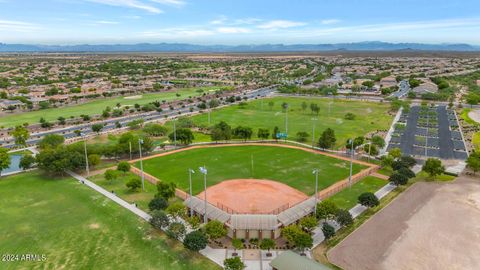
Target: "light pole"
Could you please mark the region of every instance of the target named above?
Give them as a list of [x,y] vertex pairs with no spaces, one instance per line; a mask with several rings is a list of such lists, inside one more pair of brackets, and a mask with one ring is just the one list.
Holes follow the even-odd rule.
[[82,136],[84,139],[84,149],[85,157],[86,167],[87,177],[89,177],[89,169],[88,156],[87,151],[86,138],[85,134],[82,134]]
[[315,216],[317,211],[318,195],[318,177],[319,169],[314,169],[311,173],[315,175],[315,209],[314,207],[315,211]]
[[351,139],[350,138],[348,143],[352,144],[351,145],[351,150],[350,148],[351,152],[350,165],[349,182],[349,186],[351,189],[352,181],[352,175],[353,163],[354,147],[354,141],[355,140]]
[[288,104],[286,104],[285,107],[285,113],[286,111],[285,120],[285,133],[287,138],[288,134]]
[[130,140],[129,142],[129,146],[130,160],[132,160],[132,145]]
[[200,172],[204,175],[204,222],[206,225],[207,221],[207,199],[206,182],[207,170],[205,166],[203,167],[199,167]]
[[315,121],[319,119],[316,118],[312,118],[311,121],[312,119],[312,148],[314,148],[315,136]]
[[194,172],[195,174],[195,171],[191,169],[188,169],[189,175],[190,192],[190,206],[189,204],[190,212],[190,217],[194,216],[193,215],[192,202],[192,178],[191,176]]
[[177,143],[176,142],[176,119],[174,119],[173,122],[174,136],[174,147],[176,148]]
[[211,120],[211,107],[208,111],[208,123],[210,126]]
[[142,187],[142,191],[145,191],[144,184],[144,176],[143,167],[142,152],[142,148],[143,140],[141,139],[138,140],[139,148],[140,161],[141,177]]

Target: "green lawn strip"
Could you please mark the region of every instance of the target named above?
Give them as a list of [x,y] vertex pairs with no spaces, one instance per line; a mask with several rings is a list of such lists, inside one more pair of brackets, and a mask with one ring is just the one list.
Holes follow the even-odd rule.
[[472,139],[472,144],[475,150],[479,150],[480,148],[480,132],[477,132],[473,134]]
[[[199,87],[195,88],[190,88],[180,89],[177,91],[173,91],[157,93],[151,93],[139,95],[139,98],[117,97],[100,98],[86,103],[58,108],[52,108],[41,110],[0,117],[0,126],[11,127],[25,123],[33,124],[34,123],[38,123],[41,117],[48,121],[56,121],[59,116],[67,118],[71,116],[77,117],[83,114],[94,115],[101,114],[106,107],[109,106],[113,108],[119,103],[123,106],[128,106],[133,107],[134,104],[138,104],[143,105],[155,101],[160,101],[164,100],[168,101],[188,98],[190,96],[198,96],[203,94],[203,92],[196,92],[200,89],[207,91],[222,88],[220,87]],[[177,97],[176,93],[180,94],[180,97]]]
[[2,232],[0,236],[0,254],[45,254],[47,258],[45,262],[0,262],[0,269],[161,269],[165,270],[176,269],[221,269],[199,254],[185,250],[180,242],[167,239],[165,235],[152,229],[150,225],[107,198],[70,178],[52,179],[35,172],[28,172],[0,179],[0,227]]
[[[393,116],[388,114],[389,108],[388,104],[370,102],[366,102],[312,98],[299,98],[277,97],[273,98],[252,101],[243,106],[235,105],[211,111],[211,125],[208,124],[208,113],[192,116],[193,121],[199,126],[209,126],[224,120],[234,128],[238,125],[248,126],[253,129],[255,139],[258,128],[268,128],[271,133],[275,125],[279,127],[281,132],[285,132],[285,114],[281,108],[281,104],[286,101],[289,105],[288,118],[289,127],[288,130],[289,139],[295,139],[297,132],[302,131],[308,133],[310,137],[307,140],[307,144],[311,142],[312,125],[315,124],[315,140],[317,140],[322,132],[327,128],[334,129],[337,139],[336,147],[338,148],[344,145],[347,139],[351,137],[363,136],[369,132],[379,130],[387,130],[391,123]],[[304,112],[301,105],[304,101],[310,106],[311,103],[315,103],[320,106],[320,111],[318,115],[312,114],[308,106]],[[348,120],[344,119],[345,114],[349,112],[356,114],[355,120]],[[274,102],[273,108],[268,105],[270,101]],[[329,114],[329,102],[331,104]],[[168,122],[168,126],[173,125]]]
[[132,191],[127,188],[126,184],[130,179],[135,178],[140,179],[140,177],[132,173],[129,172],[125,174],[120,173],[118,178],[114,180],[110,181],[106,180],[105,179],[103,174],[96,175],[89,178],[92,181],[98,185],[109,191],[114,191],[115,194],[120,197],[124,200],[130,203],[136,203],[138,207],[148,212],[148,204],[157,192],[156,186],[145,180],[145,191],[137,190],[139,191]]
[[[347,178],[349,174],[349,163],[346,161],[298,149],[270,146],[228,146],[224,147],[214,147],[194,149],[146,160],[143,164],[145,171],[163,181],[176,183],[179,188],[186,191],[189,189],[188,168],[196,170],[201,166],[206,166],[208,170],[207,181],[209,187],[225,180],[247,178],[276,180],[299,190],[308,195],[314,195],[314,178],[311,171],[315,168],[322,170],[319,176],[319,190],[327,187],[340,180]],[[197,194],[203,190],[203,176],[199,173],[195,173],[192,177],[193,193]],[[354,174],[366,167],[362,165],[354,164],[353,169]],[[254,166],[252,171],[252,157]],[[139,168],[139,162],[135,166]]]
[[466,108],[464,109],[463,109],[461,114],[460,115],[461,119],[462,118],[468,123],[472,125],[479,125],[480,123],[477,122],[470,118],[469,113],[472,109]]
[[346,188],[338,193],[327,199],[332,201],[340,208],[348,210],[355,206],[358,202],[358,196],[365,192],[370,192],[374,193],[382,187],[389,183],[388,181],[378,178],[372,176],[368,176],[356,183],[350,188]]

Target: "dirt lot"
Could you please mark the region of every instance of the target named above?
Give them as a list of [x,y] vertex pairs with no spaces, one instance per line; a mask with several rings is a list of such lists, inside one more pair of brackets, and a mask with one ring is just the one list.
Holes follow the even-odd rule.
[[334,248],[327,255],[330,261],[344,269],[476,269],[480,269],[480,180],[461,176],[455,182],[446,184],[436,183],[417,183],[378,213]]
[[[307,195],[285,184],[269,180],[245,179],[236,179],[222,182],[216,185],[207,188],[207,198],[208,202],[223,209],[228,212],[232,211],[236,213],[263,214],[269,214],[280,208],[284,210],[309,198]],[[202,199],[204,198],[204,191],[197,196]]]

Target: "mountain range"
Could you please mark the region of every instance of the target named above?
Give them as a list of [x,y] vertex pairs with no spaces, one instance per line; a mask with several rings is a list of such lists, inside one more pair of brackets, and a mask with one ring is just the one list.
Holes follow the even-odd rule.
[[92,45],[88,44],[74,45],[46,45],[24,44],[12,44],[0,43],[0,52],[199,52],[300,52],[331,51],[401,51],[405,50],[420,51],[480,51],[480,46],[459,43],[457,44],[435,44],[413,43],[392,43],[376,41],[369,41],[365,42],[325,44],[294,44],[290,45],[278,44],[246,45],[199,45],[184,43],[154,43],[122,44],[110,44]]

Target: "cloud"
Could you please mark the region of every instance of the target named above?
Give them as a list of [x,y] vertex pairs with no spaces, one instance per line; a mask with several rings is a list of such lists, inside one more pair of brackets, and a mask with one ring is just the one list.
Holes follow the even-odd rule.
[[335,19],[325,19],[324,21],[323,19],[320,23],[324,25],[336,24],[337,23],[341,22],[341,20]]
[[302,26],[306,24],[302,22],[289,21],[287,20],[273,20],[268,22],[267,22],[258,26],[258,28],[263,29],[271,29],[288,28],[300,26]]
[[0,31],[13,32],[29,32],[40,29],[41,28],[37,25],[31,23],[19,21],[4,20],[0,20]]
[[99,24],[103,24],[112,25],[119,24],[119,22],[113,21],[99,20],[100,21],[96,21],[93,23]]
[[227,17],[223,15],[221,16],[218,17],[218,18],[211,21],[210,20],[210,24],[216,25],[220,25],[224,24],[227,20]]
[[124,7],[139,9],[150,12],[150,13],[154,13],[158,14],[163,12],[162,10],[158,8],[144,3],[136,0],[87,0],[85,1],[93,2],[106,5]]
[[216,29],[217,31],[217,32],[225,34],[236,34],[249,33],[251,32],[250,29],[239,27],[220,27]]
[[186,4],[186,2],[182,0],[151,0],[149,1],[161,4],[177,6],[182,6]]

